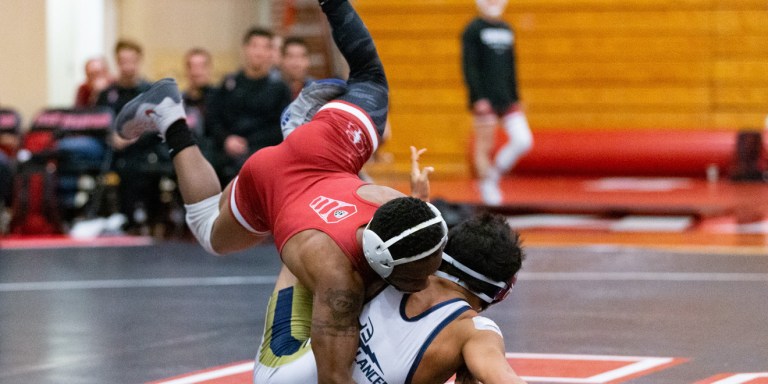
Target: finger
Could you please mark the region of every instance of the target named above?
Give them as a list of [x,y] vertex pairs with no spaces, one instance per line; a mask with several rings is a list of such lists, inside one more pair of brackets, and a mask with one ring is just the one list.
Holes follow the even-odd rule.
[[410,146],[411,152],[411,156],[412,160],[417,161],[422,154],[428,149],[424,148],[417,150],[414,146]]
[[429,188],[429,185],[430,181],[429,174],[433,171],[430,169],[426,168],[422,170],[422,171],[418,176],[418,181],[422,186],[424,189],[425,187],[428,192]]
[[419,171],[419,165],[418,161],[419,157],[419,153],[418,152],[414,146],[411,146],[411,174],[414,176],[418,176],[420,172]]

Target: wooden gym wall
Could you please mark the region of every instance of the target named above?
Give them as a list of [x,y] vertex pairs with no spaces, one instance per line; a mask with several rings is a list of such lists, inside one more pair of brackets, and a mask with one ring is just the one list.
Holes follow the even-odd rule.
[[[520,91],[533,132],[551,130],[724,129],[760,128],[768,111],[768,3],[764,0],[510,0],[504,17],[516,30]],[[391,120],[394,136],[382,149],[395,154],[396,169],[407,170],[409,144],[429,148],[427,161],[449,173],[465,171],[467,144],[471,131],[460,64],[460,34],[464,26],[476,13],[475,0],[357,0],[355,4],[372,33],[387,70],[391,86]]]

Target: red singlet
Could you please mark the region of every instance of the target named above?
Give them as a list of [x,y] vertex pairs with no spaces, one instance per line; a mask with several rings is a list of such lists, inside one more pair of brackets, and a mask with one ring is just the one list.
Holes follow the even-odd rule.
[[315,116],[312,121],[296,129],[281,144],[259,150],[247,160],[234,182],[230,199],[231,213],[244,228],[255,233],[272,231],[279,251],[295,233],[310,229],[322,231],[331,237],[345,253],[355,268],[367,282],[376,277],[363,257],[361,245],[357,241],[356,230],[369,222],[378,206],[364,200],[357,195],[358,188],[366,184],[356,175],[378,146],[378,137],[370,116],[357,106],[339,101],[335,101],[325,105]]

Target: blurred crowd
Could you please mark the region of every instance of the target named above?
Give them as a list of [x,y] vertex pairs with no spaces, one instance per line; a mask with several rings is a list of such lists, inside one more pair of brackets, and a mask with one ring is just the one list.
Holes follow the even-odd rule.
[[[6,99],[0,109],[0,234],[49,233],[65,233],[74,229],[80,222],[108,217],[110,225],[101,223],[100,233],[106,226],[121,233],[164,236],[184,230],[183,206],[180,202],[168,150],[156,134],[147,134],[134,141],[123,140],[111,131],[111,120],[128,101],[149,88],[154,79],[148,79],[142,72],[144,53],[140,42],[119,39],[114,48],[114,72],[105,57],[90,58],[84,65],[85,81],[77,88],[71,108],[45,110],[32,118],[29,127],[21,127],[21,118],[11,107],[12,101]],[[200,46],[189,49],[182,58],[185,74],[183,95],[189,122],[205,155],[215,168],[223,186],[236,175],[244,161],[256,150],[281,143],[280,115],[285,108],[310,80],[310,45],[300,37],[278,35],[266,28],[254,27],[245,32],[242,41],[242,65],[219,79],[213,77],[213,55]],[[34,135],[44,131],[48,136]]]

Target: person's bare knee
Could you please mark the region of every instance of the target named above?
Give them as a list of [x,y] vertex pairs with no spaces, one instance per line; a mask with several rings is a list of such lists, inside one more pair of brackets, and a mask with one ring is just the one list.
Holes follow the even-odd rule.
[[497,121],[495,115],[475,115],[473,119],[473,124],[475,133],[474,154],[475,169],[478,177],[481,178],[485,177],[491,164],[491,155],[495,141],[495,131]]

